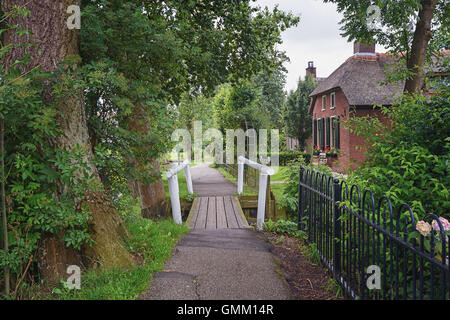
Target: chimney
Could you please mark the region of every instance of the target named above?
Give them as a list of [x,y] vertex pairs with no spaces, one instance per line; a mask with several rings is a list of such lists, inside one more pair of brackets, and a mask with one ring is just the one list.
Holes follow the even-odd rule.
[[311,76],[314,80],[316,77],[316,68],[314,67],[314,63],[313,61],[309,61],[308,64],[308,68],[306,68],[306,77]]
[[375,55],[375,42],[374,42],[370,44],[366,44],[359,42],[355,42],[354,45],[354,54],[361,55]]

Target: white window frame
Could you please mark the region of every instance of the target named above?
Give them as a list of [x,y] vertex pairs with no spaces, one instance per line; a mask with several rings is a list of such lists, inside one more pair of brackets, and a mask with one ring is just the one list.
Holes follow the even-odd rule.
[[330,95],[330,109],[335,109],[336,101],[336,97],[335,92],[332,92]]
[[320,136],[319,131],[320,133],[319,127],[319,123],[321,119],[322,118],[317,118],[316,121],[317,121],[316,124],[316,128],[317,142],[317,146],[320,146]]
[[337,151],[338,149],[334,142],[334,136],[333,123],[334,119],[338,120],[339,122],[339,116],[331,116],[330,119],[330,146],[333,145],[333,146]]
[[[320,128],[319,121],[320,123],[322,119],[326,119],[324,118],[317,118],[317,146],[320,146],[323,151],[325,148],[325,146],[321,146],[321,141]],[[323,128],[324,141],[325,139],[325,124]]]
[[326,109],[326,95],[322,95],[322,109],[320,110],[325,111]]

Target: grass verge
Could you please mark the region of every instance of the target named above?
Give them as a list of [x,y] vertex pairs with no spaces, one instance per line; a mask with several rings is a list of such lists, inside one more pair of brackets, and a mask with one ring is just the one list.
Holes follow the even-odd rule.
[[176,245],[178,239],[184,235],[190,230],[184,225],[178,225],[169,220],[165,220],[156,222],[135,216],[135,218],[127,223],[127,227],[131,235],[126,244],[127,249],[139,260],[139,264],[130,270],[124,270],[116,269],[102,271],[94,270],[89,270],[81,274],[81,290],[69,290],[63,282],[57,287],[52,289],[46,299],[77,300],[130,300],[137,299],[140,294],[148,289],[150,280],[152,279],[153,274],[163,270],[164,263],[168,260],[171,255],[172,248]]
[[277,172],[271,176],[271,181],[285,181],[289,180],[289,167],[287,166],[280,166],[276,168],[279,170],[275,171]]
[[[186,179],[184,170],[181,171],[177,173],[179,190],[180,199],[184,199],[188,201],[192,201],[194,197],[198,196],[195,194],[189,194],[187,187]],[[170,199],[170,195],[168,185],[168,181],[167,177],[164,172],[162,175],[162,180],[165,190],[166,198]]]

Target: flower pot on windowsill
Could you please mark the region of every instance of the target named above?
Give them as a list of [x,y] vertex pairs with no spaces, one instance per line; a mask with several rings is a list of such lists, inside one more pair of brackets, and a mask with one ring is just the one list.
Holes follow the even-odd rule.
[[334,158],[338,157],[338,154],[336,153],[327,153],[327,158]]
[[319,156],[319,152],[314,152],[313,155],[313,157],[318,157]]

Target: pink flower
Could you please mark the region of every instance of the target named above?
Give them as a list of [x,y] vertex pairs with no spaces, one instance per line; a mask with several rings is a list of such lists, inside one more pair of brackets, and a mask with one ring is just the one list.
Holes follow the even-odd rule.
[[420,232],[420,234],[421,234],[426,237],[431,231],[431,225],[427,222],[420,220],[422,221],[417,222],[416,226],[416,230]]
[[[442,217],[439,217],[439,219],[444,229],[444,231],[450,231],[450,222],[446,219]],[[432,225],[433,229],[439,232],[440,230],[439,225],[436,220],[433,220]]]

